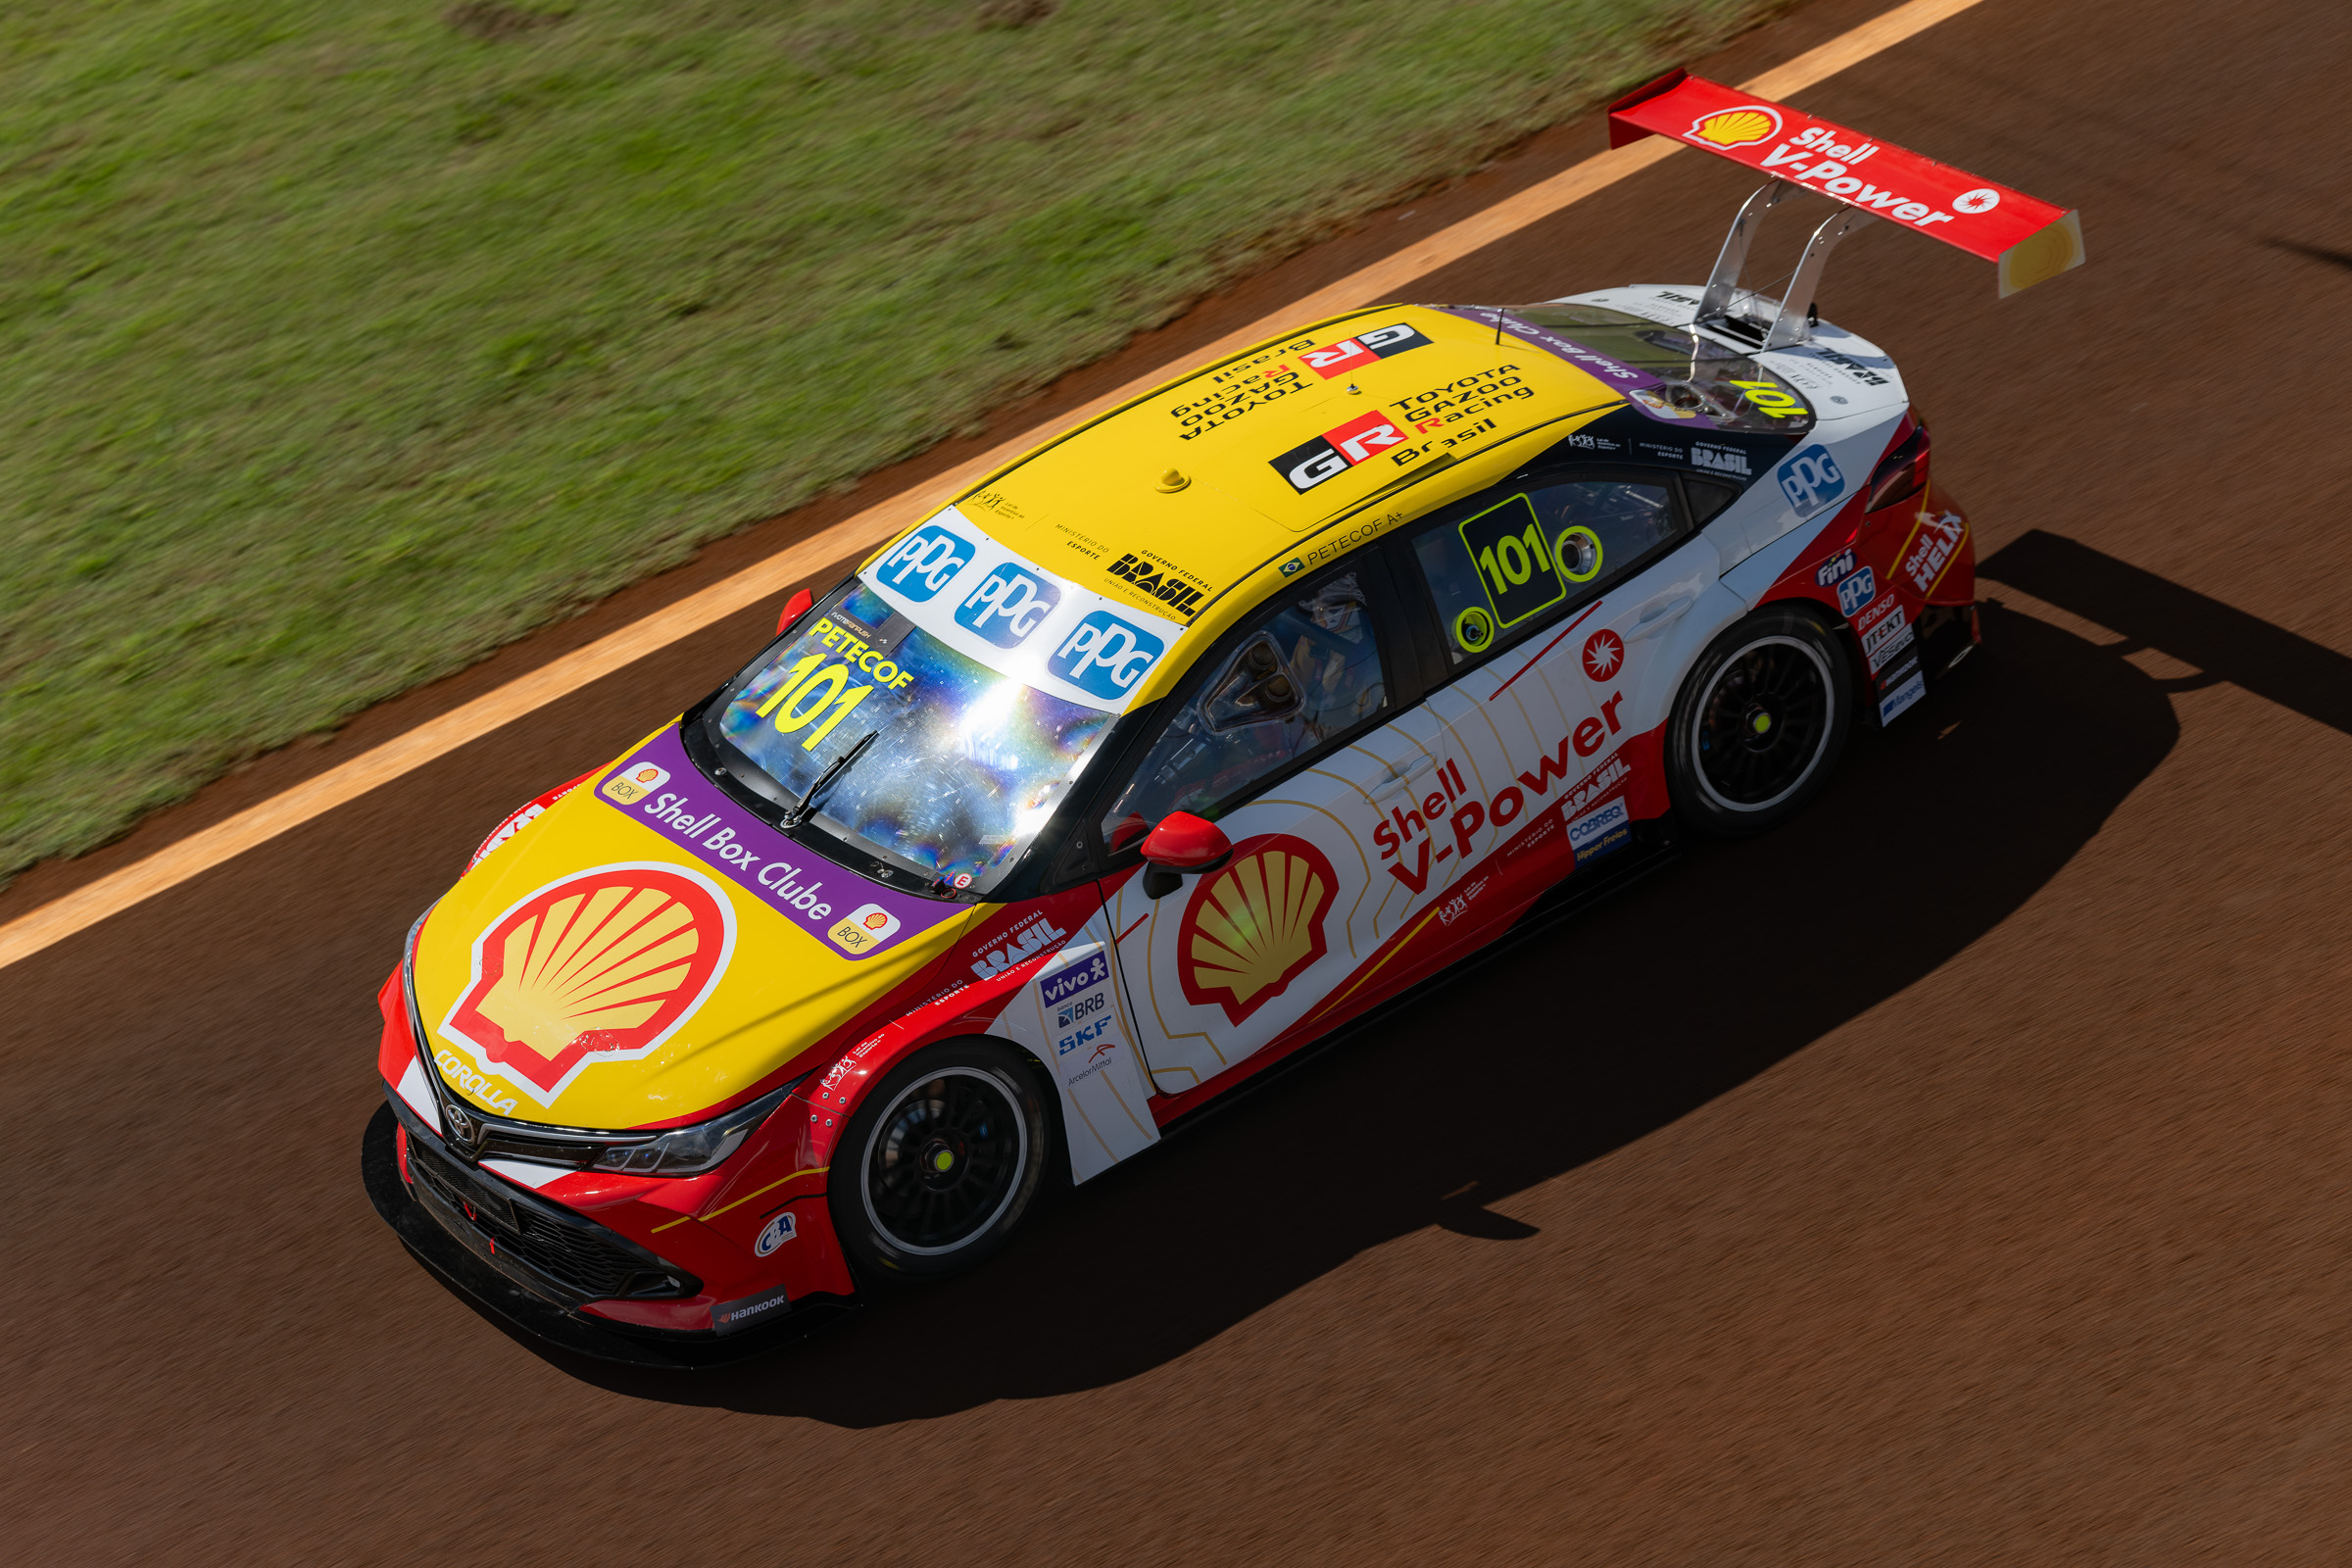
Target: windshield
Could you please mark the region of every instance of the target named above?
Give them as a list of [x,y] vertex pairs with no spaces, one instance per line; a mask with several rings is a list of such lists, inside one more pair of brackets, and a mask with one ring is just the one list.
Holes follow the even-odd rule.
[[815,800],[806,832],[829,836],[942,896],[984,894],[1007,873],[1058,805],[1116,715],[1043,691],[989,667],[914,624],[860,580],[854,579],[805,615],[795,632],[763,653],[697,721],[730,777],[780,808],[790,808],[871,733],[876,739]]
[[1661,385],[1628,392],[1653,415],[1667,418],[1701,417],[1726,430],[1797,435],[1811,428],[1816,416],[1795,390],[1747,355],[1681,328],[1663,326],[1642,318],[1594,306],[1539,305],[1511,308],[1508,314],[1532,324],[1556,330],[1585,346],[1660,379]]

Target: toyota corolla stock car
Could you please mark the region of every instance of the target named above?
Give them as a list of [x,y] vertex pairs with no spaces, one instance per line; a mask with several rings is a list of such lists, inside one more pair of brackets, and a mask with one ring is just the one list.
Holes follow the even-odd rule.
[[[415,926],[381,996],[384,1106],[365,1145],[369,1194],[415,1252],[466,1294],[537,1333],[595,1354],[679,1365],[743,1352],[884,1284],[945,1277],[1002,1248],[1049,1182],[1082,1182],[1146,1152],[1205,1106],[1501,936],[1652,862],[1687,835],[1755,834],[1818,794],[1854,726],[1899,723],[1977,644],[1971,522],[1930,472],[1930,436],[1889,356],[1813,308],[1829,247],[1864,220],[1914,228],[1997,263],[2006,293],[2082,260],[2077,215],[1788,108],[1677,72],[1615,106],[1618,138],[1663,133],[1764,172],[1704,285],[1616,287],[1516,308],[1387,305],[1315,323],[1194,372],[1046,444],[906,528],[822,596],[800,594],[738,674],[612,761],[516,810]],[[1781,299],[1740,284],[1747,247],[1768,211],[1801,190],[1831,199]]]

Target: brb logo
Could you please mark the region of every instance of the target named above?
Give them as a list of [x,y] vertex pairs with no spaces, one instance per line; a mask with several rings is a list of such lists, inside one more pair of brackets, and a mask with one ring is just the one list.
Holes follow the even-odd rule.
[[1104,701],[1121,701],[1133,692],[1143,675],[1165,651],[1165,644],[1158,638],[1103,611],[1087,613],[1047,662],[1050,673]]
[[1776,477],[1785,496],[1801,516],[1809,516],[1835,502],[1846,489],[1845,476],[1825,447],[1814,443],[1800,450],[1783,463],[1776,471]]
[[1381,450],[1403,445],[1405,439],[1388,415],[1376,409],[1276,458],[1271,464],[1297,492],[1303,493],[1364,462]]
[[977,554],[972,542],[937,523],[925,523],[889,552],[877,565],[877,575],[891,588],[912,601],[925,602],[937,595]]
[[1001,648],[1014,648],[1030,635],[1059,602],[1059,590],[1043,577],[1007,563],[996,566],[955,612],[955,620]]

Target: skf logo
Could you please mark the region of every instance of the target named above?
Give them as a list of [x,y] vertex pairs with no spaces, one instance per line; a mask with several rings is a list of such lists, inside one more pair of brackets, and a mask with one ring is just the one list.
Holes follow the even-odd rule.
[[1323,378],[1329,379],[1369,366],[1378,360],[1430,344],[1430,340],[1406,323],[1396,323],[1324,347],[1306,351],[1301,357],[1302,363]]
[[1406,439],[1389,415],[1376,409],[1272,460],[1272,465],[1297,492],[1303,493],[1364,462],[1381,451],[1403,445]]
[[1224,871],[1203,878],[1189,901],[1177,935],[1179,975],[1184,996],[1197,1006],[1218,1005],[1233,1025],[1241,1024],[1328,953],[1324,925],[1339,880],[1326,857],[1310,843],[1287,834],[1246,840]]
[[1745,105],[1714,112],[1697,119],[1686,134],[1690,139],[1717,147],[1728,148],[1757,143],[1781,134],[1783,122],[1779,110],[1767,105]]
[[1166,605],[1170,611],[1189,620],[1200,605],[1203,591],[1161,567],[1152,564],[1130,552],[1105,567],[1109,572],[1126,580]]
[[682,867],[638,863],[595,868],[545,886],[502,913],[474,942],[472,976],[436,1032],[514,1083],[543,1105],[550,1104],[592,1061],[641,1058],[662,1045],[699,1008],[727,965],[734,940],[733,908],[716,885]]

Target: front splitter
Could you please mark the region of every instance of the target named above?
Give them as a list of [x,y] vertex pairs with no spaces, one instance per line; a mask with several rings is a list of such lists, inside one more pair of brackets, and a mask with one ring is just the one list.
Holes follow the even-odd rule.
[[806,1298],[795,1303],[785,1318],[722,1338],[625,1332],[602,1328],[519,1287],[460,1244],[410,1194],[400,1174],[396,1139],[397,1121],[388,1103],[378,1105],[363,1136],[362,1174],[370,1203],[419,1262],[470,1304],[552,1348],[603,1361],[664,1370],[693,1370],[736,1363],[799,1341],[837,1320],[851,1308],[848,1302]]

